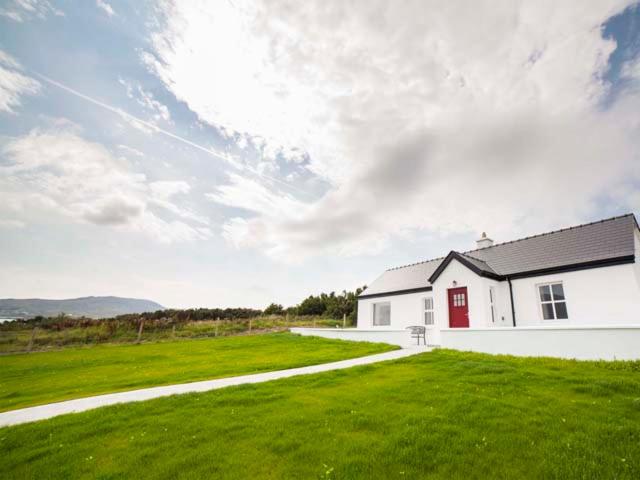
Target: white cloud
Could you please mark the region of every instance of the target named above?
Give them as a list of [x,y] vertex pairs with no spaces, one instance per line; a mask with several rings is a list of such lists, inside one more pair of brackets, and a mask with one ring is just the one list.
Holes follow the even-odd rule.
[[291,204],[274,215],[262,205],[279,199],[235,178],[210,198],[253,211],[253,215],[229,220],[224,233],[235,245],[254,245],[279,256],[303,256],[321,252],[347,255],[379,252],[394,236],[414,229],[442,233],[490,230],[493,235],[507,239],[521,233],[582,220],[597,210],[597,203],[638,178],[638,97],[622,94],[614,106],[604,112],[600,106],[610,89],[603,77],[616,42],[602,37],[601,24],[632,2],[617,0],[582,3],[487,1],[474,4],[474,14],[470,16],[468,2],[410,1],[400,7],[385,1],[364,1],[348,4],[313,1],[294,4],[279,0],[214,4],[205,1],[162,3],[160,29],[152,36],[153,48],[143,59],[173,93],[206,122],[249,139],[273,157],[280,151],[298,153],[295,158],[309,158],[308,168],[334,185],[317,203],[297,210]]
[[622,66],[621,76],[625,78],[640,81],[640,57],[633,60],[627,62]]
[[14,113],[16,108],[21,105],[21,97],[25,95],[32,95],[37,93],[41,87],[40,83],[21,72],[22,68],[18,62],[11,56],[0,49],[0,111],[5,111],[10,113]]
[[127,154],[132,155],[139,157],[144,157],[144,153],[132,147],[123,144],[119,144],[118,147],[120,149]]
[[234,217],[223,225],[223,236],[230,243],[237,247],[258,247],[263,245],[268,249],[268,253],[275,257],[286,257],[287,252],[283,248],[289,247],[281,243],[278,235],[273,228],[284,218],[301,218],[308,209],[309,205],[302,203],[286,193],[270,189],[255,180],[235,174],[230,174],[230,184],[220,186],[213,192],[205,194],[208,199],[220,204],[246,210],[253,216],[253,220],[248,221],[240,217]]
[[96,0],[96,6],[102,10],[110,17],[114,16],[116,14],[114,10],[110,4],[104,0]]
[[177,195],[189,193],[191,189],[189,184],[184,181],[157,181],[149,184],[151,196],[150,202],[154,205],[158,206],[182,218],[191,220],[204,225],[210,224],[207,218],[197,214],[190,210],[180,207],[171,200]]
[[[61,214],[77,221],[126,229],[143,233],[156,240],[166,243],[207,238],[211,235],[207,227],[192,227],[189,222],[195,220],[202,224],[207,222],[173,201],[173,195],[188,192],[189,188],[185,182],[149,182],[144,174],[134,172],[131,165],[125,158],[113,156],[103,145],[85,140],[72,130],[62,128],[43,131],[36,129],[7,143],[1,152],[8,162],[1,166],[0,192],[7,201],[3,208],[14,213],[19,212],[31,215],[38,211]],[[171,220],[166,220],[153,211],[156,206],[177,217]]]
[[153,113],[153,120],[156,121],[163,120],[168,123],[172,123],[170,113],[168,107],[157,100],[151,92],[145,90],[139,85],[135,86],[131,83],[119,77],[119,82],[126,88],[127,96],[137,102],[137,103]]
[[18,220],[10,219],[0,219],[0,228],[11,229],[18,229],[23,228],[27,225],[23,222]]
[[48,15],[52,14],[56,16],[64,16],[64,13],[60,10],[56,8],[47,0],[11,0],[13,1],[8,1],[6,5],[0,9],[0,16],[4,16],[16,22],[23,22],[32,18],[45,19]]

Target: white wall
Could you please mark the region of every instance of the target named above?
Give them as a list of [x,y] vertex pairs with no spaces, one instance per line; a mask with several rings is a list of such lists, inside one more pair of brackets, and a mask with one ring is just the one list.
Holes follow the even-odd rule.
[[[422,325],[422,299],[433,294],[431,292],[422,292],[403,295],[395,295],[358,300],[358,318],[357,327],[360,329],[402,329],[412,325]],[[388,326],[373,326],[373,305],[376,303],[383,303],[388,301],[391,305],[390,320],[391,324]]]
[[639,292],[640,290],[640,232],[637,230],[635,230],[634,241],[635,253],[636,257],[636,261],[634,264],[635,275],[638,289]]
[[383,330],[361,329],[342,329],[320,328],[291,328],[290,332],[306,336],[314,336],[344,340],[380,343],[386,343],[400,346],[405,348],[409,347],[416,346],[418,340],[412,339],[409,330],[391,330],[387,329]]
[[506,354],[522,356],[545,356],[586,360],[635,360],[640,359],[640,324],[635,326],[585,327],[566,326],[554,327],[528,327],[477,329],[447,329],[441,331],[441,347],[465,351],[473,351],[494,354]]
[[[516,326],[596,325],[611,325],[640,324],[640,290],[637,273],[638,264],[628,264],[512,280],[514,301],[516,309]],[[539,302],[537,286],[542,283],[555,282],[562,281],[568,309],[568,320],[543,320]]]
[[[569,272],[512,280],[514,302],[517,326],[588,326],[627,325],[640,324],[640,264],[636,263]],[[434,300],[434,327],[428,327],[427,337],[430,344],[441,344],[440,330],[449,328],[448,301],[448,289],[455,287],[467,287],[470,328],[497,328],[513,326],[510,295],[508,281],[500,282],[479,276],[454,259],[436,280],[432,291],[359,300],[357,329],[388,330],[400,330],[412,325],[424,325],[422,298],[432,296]],[[568,320],[543,320],[538,295],[538,284],[562,281],[568,310]],[[373,326],[373,304],[379,302],[391,302],[391,324],[387,326]],[[496,321],[492,323],[489,299],[489,289],[492,285],[495,290]],[[640,237],[636,234],[637,250],[640,250]]]
[[[454,258],[437,279],[433,287],[436,306],[436,321],[440,329],[449,328],[448,289],[459,287],[466,287],[468,296],[469,320],[470,328],[510,326],[512,322],[509,292],[507,283],[481,277],[459,262]],[[495,322],[492,322],[489,297],[489,289],[492,285],[496,294],[495,303]]]
[[[453,287],[453,281],[457,282],[457,287],[467,287],[470,327],[511,326],[512,322],[509,292],[506,282],[499,282],[479,276],[458,261],[454,259],[436,281],[431,292],[423,292],[404,295],[395,295],[358,300],[357,329],[404,329],[408,326],[415,325],[424,325],[422,299],[428,296],[432,296],[434,300],[434,319],[435,323],[432,327],[427,326],[427,335],[429,344],[440,344],[440,329],[449,327],[448,289]],[[391,302],[391,326],[373,326],[373,304],[380,302]],[[489,303],[489,286],[495,287],[496,299],[496,323],[492,324]]]
[[[424,325],[423,310],[423,298],[433,296],[433,292],[429,291],[422,292],[403,295],[395,295],[358,300],[358,305],[357,328],[368,330],[404,330],[407,326]],[[373,326],[373,303],[390,302],[391,306],[390,322],[390,326]],[[427,341],[431,344],[437,344],[439,341],[438,329],[434,326],[427,326]],[[437,321],[438,314],[436,310],[435,316]]]

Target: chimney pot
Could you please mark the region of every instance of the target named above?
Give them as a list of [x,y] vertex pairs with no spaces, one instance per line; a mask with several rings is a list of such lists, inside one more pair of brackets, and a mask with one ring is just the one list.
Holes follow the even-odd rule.
[[481,237],[480,239],[476,241],[477,245],[477,248],[480,249],[489,247],[493,246],[493,242],[494,243],[492,239],[488,238],[486,232],[482,232]]

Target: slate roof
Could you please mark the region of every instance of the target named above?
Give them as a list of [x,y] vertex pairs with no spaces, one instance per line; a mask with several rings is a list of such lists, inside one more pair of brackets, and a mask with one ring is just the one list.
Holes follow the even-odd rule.
[[[619,259],[634,260],[635,251],[634,232],[639,228],[633,213],[620,216],[524,238],[483,248],[455,254],[463,257],[479,271],[485,272],[490,276],[505,277],[582,265],[590,265],[594,266]],[[447,256],[410,265],[389,269],[374,281],[360,296],[365,296],[406,290],[421,289],[431,286],[429,280]]]
[[393,268],[386,271],[371,284],[366,289],[361,295],[362,296],[381,293],[415,289],[430,286],[428,279],[444,259],[444,257],[401,267]]
[[496,271],[485,261],[479,259],[466,253],[461,254],[461,256],[475,266],[479,270],[493,274],[498,275]]

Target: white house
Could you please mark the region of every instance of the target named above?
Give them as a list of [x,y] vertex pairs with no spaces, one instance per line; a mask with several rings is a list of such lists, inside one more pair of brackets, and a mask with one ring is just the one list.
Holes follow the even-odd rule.
[[640,245],[640,232],[634,214],[621,216],[498,244],[483,235],[474,250],[463,252],[451,251],[444,257],[386,270],[358,298],[357,329],[336,336],[340,338],[375,340],[407,345],[407,326],[426,326],[428,344],[466,350],[529,355],[546,355],[576,358],[640,358],[640,266],[636,260]]
[[380,329],[401,330],[412,325],[425,325],[430,343],[441,344],[441,332],[446,329],[553,326],[613,326],[636,325],[640,324],[640,266],[635,259],[640,247],[640,231],[633,213],[600,221],[494,245],[492,240],[483,235],[477,242],[477,249],[465,252],[452,251],[445,257],[387,270],[358,297],[358,329]]
[[358,296],[358,323],[356,329],[291,329],[297,333],[349,340],[379,341],[405,346],[416,345],[406,328],[410,326],[425,326],[428,344],[435,346],[492,353],[589,359],[640,359],[640,265],[636,260],[640,247],[640,230],[634,214],[629,214],[495,245],[484,233],[476,249],[465,252],[450,251],[447,256],[387,270]]

